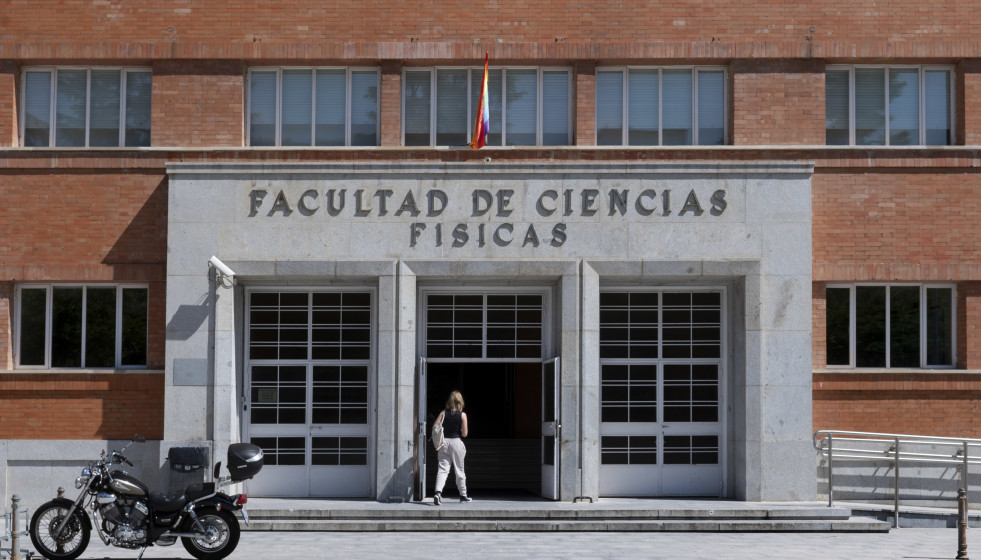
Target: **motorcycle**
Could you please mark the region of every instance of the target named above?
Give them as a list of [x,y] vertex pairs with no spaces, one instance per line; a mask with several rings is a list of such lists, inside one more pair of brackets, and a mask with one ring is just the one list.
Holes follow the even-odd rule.
[[93,527],[105,545],[129,549],[142,548],[137,560],[141,558],[149,545],[168,546],[175,544],[179,537],[188,553],[201,560],[219,560],[234,552],[240,537],[240,527],[234,512],[240,510],[247,525],[249,520],[243,506],[248,502],[245,494],[229,495],[220,489],[253,477],[263,466],[263,451],[257,446],[246,443],[231,444],[228,449],[228,468],[231,476],[220,477],[221,461],[214,466],[214,482],[192,484],[182,493],[169,494],[150,490],[143,482],[121,470],[111,470],[113,465],[124,463],[133,466],[123,453],[135,442],[145,443],[146,438],[138,435],[120,451],[102,452],[100,460],[83,469],[74,484],[81,492],[76,501],[59,497],[40,506],[31,518],[30,535],[34,546],[41,555],[51,560],[73,560],[79,557],[87,547]]

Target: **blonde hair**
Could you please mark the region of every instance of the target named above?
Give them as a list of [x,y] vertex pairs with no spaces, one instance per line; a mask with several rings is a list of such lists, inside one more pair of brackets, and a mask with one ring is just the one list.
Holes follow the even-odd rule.
[[464,405],[464,401],[462,396],[459,391],[452,391],[446,403],[446,408],[448,409],[462,412]]

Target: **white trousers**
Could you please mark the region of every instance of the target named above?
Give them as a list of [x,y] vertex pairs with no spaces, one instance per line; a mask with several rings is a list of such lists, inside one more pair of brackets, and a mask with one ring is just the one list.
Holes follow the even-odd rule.
[[445,438],[446,445],[442,449],[437,452],[438,460],[438,467],[435,490],[441,493],[445,485],[450,470],[451,464],[455,472],[456,480],[456,484],[461,496],[467,496],[466,479],[464,468],[464,458],[466,454],[466,448],[461,438]]

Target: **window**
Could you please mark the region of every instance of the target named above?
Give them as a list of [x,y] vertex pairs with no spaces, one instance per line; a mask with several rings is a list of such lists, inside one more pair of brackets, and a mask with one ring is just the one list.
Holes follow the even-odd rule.
[[[489,130],[487,136],[487,146],[569,145],[571,141],[571,85],[570,71],[566,69],[528,68],[495,68],[488,71]],[[407,69],[404,73],[403,106],[403,141],[405,146],[462,146],[470,143],[484,68],[470,68]]]
[[53,368],[114,368],[147,367],[147,335],[148,289],[144,286],[92,285],[88,286],[62,285],[46,286],[26,285],[17,287],[17,329],[16,333],[17,365],[24,367]]
[[702,145],[724,145],[726,136],[725,123],[725,72],[721,69],[637,68],[597,69],[596,76],[596,132],[598,145],[639,145],[643,146]]
[[952,72],[946,68],[916,67],[856,67],[844,68],[830,67],[826,72],[826,145],[881,145],[896,146],[923,145],[950,145],[953,139],[952,118]]
[[21,145],[31,147],[122,147],[150,146],[151,106],[151,71],[142,69],[63,68],[30,68],[24,71]]
[[541,359],[543,354],[544,298],[539,294],[427,294],[426,299],[426,344],[427,358]]
[[863,368],[908,368],[951,367],[955,364],[954,347],[955,342],[954,321],[955,290],[948,286],[916,285],[857,285],[847,286],[833,285],[826,288],[826,344],[828,365]]
[[250,146],[377,146],[379,142],[378,118],[379,112],[379,74],[377,69],[327,68],[252,69],[249,78],[248,125]]

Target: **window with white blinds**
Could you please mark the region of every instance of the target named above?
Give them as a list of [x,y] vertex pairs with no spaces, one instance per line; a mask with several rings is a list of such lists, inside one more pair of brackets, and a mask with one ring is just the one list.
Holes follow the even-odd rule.
[[953,139],[952,118],[952,73],[950,68],[908,67],[829,67],[826,71],[826,145],[879,145],[900,146],[923,145],[950,145]]
[[597,145],[671,146],[676,145],[723,145],[726,137],[726,98],[724,69],[711,68],[602,68],[596,72],[596,123]]
[[248,93],[248,125],[250,146],[377,146],[379,142],[379,73],[377,69],[335,68],[257,68],[250,71]]
[[29,68],[24,71],[23,88],[21,145],[31,147],[95,147],[150,146],[151,94],[151,72],[146,69],[92,68]]
[[[566,69],[520,68],[497,68],[488,70],[489,129],[487,135],[487,146],[566,145],[571,144],[571,73]],[[407,69],[404,73],[403,88],[403,141],[405,146],[461,146],[470,143],[478,104],[484,68],[472,68]]]

